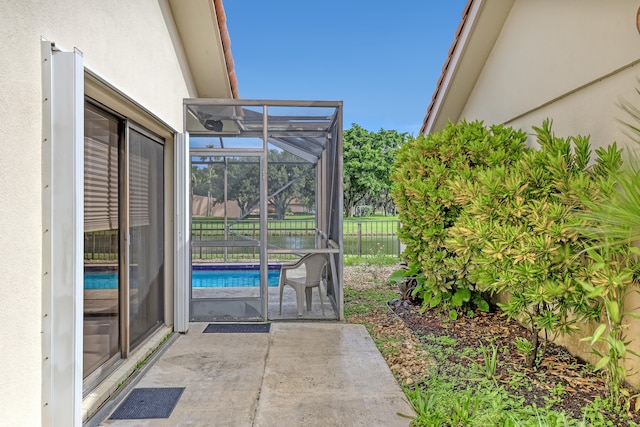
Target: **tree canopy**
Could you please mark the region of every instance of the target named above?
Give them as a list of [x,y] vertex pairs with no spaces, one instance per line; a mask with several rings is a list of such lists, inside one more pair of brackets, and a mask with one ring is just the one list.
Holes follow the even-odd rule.
[[285,214],[288,207],[291,203],[295,199],[305,207],[312,209],[315,204],[315,169],[314,165],[305,162],[301,159],[293,154],[286,151],[281,151],[273,149],[269,151],[268,181],[269,205],[273,207],[274,213],[276,219],[284,219]]
[[[217,203],[222,203],[225,197],[224,192],[224,180],[226,170],[227,190],[227,200],[236,202],[241,211],[241,216],[245,216],[258,206],[260,198],[259,171],[260,167],[257,157],[246,157],[201,157],[199,164],[192,165],[192,190],[194,195],[208,196],[209,200],[207,214],[210,215],[211,207]],[[309,209],[313,209],[315,204],[315,166],[288,152],[275,149],[271,149],[268,154],[269,160],[267,175],[268,179],[268,203],[277,219],[283,219],[290,204],[295,200]]]
[[344,208],[347,215],[352,216],[356,215],[356,208],[361,205],[368,205],[388,211],[393,202],[390,196],[392,182],[390,178],[396,151],[410,136],[406,133],[401,133],[395,130],[386,130],[382,129],[378,132],[371,132],[354,123],[351,128],[344,132],[344,151],[343,155],[344,175]]
[[[390,195],[392,183],[390,177],[397,149],[410,138],[408,134],[392,130],[369,131],[353,123],[352,127],[344,132],[343,164],[344,168],[344,210],[347,215],[355,216],[357,207],[365,205],[386,212],[392,211],[393,201]],[[227,183],[227,200],[236,202],[243,217],[259,204],[259,165],[256,157],[202,157],[198,165],[192,165],[192,190],[194,195],[208,196],[208,216],[213,205],[224,200],[224,178],[226,169]],[[270,208],[276,218],[283,219],[290,205],[295,201],[310,210],[314,210],[316,197],[315,167],[289,152],[271,148],[268,153],[269,163],[267,174],[268,178],[268,201]]]

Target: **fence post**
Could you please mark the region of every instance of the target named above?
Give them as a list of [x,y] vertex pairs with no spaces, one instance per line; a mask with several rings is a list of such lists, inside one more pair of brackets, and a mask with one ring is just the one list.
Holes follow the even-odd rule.
[[[226,242],[228,239],[228,224],[225,219],[222,225],[222,228],[223,238]],[[228,257],[229,255],[227,246],[224,246],[223,251],[223,260],[225,263],[228,262]],[[212,254],[212,258],[216,259],[216,257],[219,257],[219,252],[215,249],[210,250]],[[211,224],[215,231],[213,232],[219,234],[220,230],[215,228],[215,224]]]
[[[199,240],[202,241],[203,233],[203,228],[202,230],[203,223],[201,222],[199,222],[199,228],[200,226],[199,235]],[[199,257],[202,261],[202,245],[200,242],[199,248]]]
[[362,255],[362,223],[359,221],[357,225],[357,240],[358,256],[361,257]]
[[117,233],[110,233],[110,239],[109,237],[110,245],[110,251],[111,257],[110,255],[106,255],[101,258],[107,260],[118,259],[119,253],[119,244],[118,246],[119,234]]
[[400,225],[400,221],[397,222],[397,223],[395,235],[396,235],[398,251],[398,255],[399,257],[402,253],[402,245],[399,237],[399,233],[398,233],[401,223]]

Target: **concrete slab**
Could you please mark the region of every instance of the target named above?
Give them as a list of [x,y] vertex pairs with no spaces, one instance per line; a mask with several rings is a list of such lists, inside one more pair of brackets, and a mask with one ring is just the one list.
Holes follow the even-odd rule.
[[267,360],[260,398],[253,426],[409,426],[409,420],[396,414],[413,415],[413,411],[384,360],[364,327],[360,325],[330,323],[281,323],[272,331],[271,346]]
[[135,387],[186,387],[184,392],[169,419],[159,420],[105,420],[99,425],[110,426],[361,426],[409,426],[410,420],[397,414],[415,415],[401,389],[363,326],[340,323],[291,322],[287,323],[271,323],[271,333],[220,334],[203,334],[206,323],[191,323],[189,333],[179,337],[141,378]]

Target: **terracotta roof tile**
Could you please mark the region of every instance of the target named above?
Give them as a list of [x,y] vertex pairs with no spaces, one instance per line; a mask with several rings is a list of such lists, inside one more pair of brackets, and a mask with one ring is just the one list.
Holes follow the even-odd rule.
[[427,123],[430,116],[435,105],[436,99],[439,93],[442,89],[443,83],[454,53],[467,18],[472,4],[474,0],[468,0],[468,1],[462,13],[461,21],[455,33],[455,36],[442,69],[442,71],[437,83],[430,103],[427,109],[427,112],[420,130],[420,134],[425,134]]
[[227,71],[229,77],[229,81],[233,98],[238,99],[240,98],[239,94],[237,78],[235,71],[235,66],[231,50],[231,42],[229,32],[226,23],[226,15],[222,1],[223,0],[213,0],[221,38]]

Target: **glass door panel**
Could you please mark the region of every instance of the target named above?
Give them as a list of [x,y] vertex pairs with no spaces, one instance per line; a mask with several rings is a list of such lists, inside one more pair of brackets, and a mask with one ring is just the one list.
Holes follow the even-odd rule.
[[119,266],[120,262],[119,249],[119,145],[120,123],[118,119],[88,104],[85,108],[84,171],[84,304],[83,339],[83,378],[99,377],[120,357],[119,300],[120,284]]
[[129,132],[129,234],[130,238],[129,253],[129,301],[130,345],[132,349],[164,322],[164,175],[163,171],[164,157],[164,146],[148,136],[132,128]]
[[260,272],[261,213],[259,208],[261,181],[261,155],[227,154],[212,152],[207,153],[199,152],[191,155],[192,173],[192,263],[191,320],[264,320],[263,307],[264,290]]

